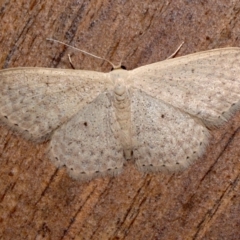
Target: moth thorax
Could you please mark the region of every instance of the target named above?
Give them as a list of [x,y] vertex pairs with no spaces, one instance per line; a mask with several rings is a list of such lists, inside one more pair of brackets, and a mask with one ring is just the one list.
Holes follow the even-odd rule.
[[115,86],[114,91],[114,105],[118,110],[122,110],[127,109],[130,105],[129,96],[128,92],[126,88],[126,86],[122,85],[118,84],[120,85]]

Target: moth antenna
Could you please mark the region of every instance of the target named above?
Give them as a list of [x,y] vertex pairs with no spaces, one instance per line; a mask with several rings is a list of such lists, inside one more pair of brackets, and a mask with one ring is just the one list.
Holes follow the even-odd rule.
[[67,44],[58,40],[53,39],[49,38],[46,38],[46,40],[47,40],[59,43],[66,46],[81,52],[87,55],[89,55],[98,59],[100,59],[108,62],[113,68],[114,69],[120,68],[119,67],[119,65],[114,65],[113,63],[106,59],[102,57],[100,57],[85,51],[77,48],[73,46]]
[[184,43],[184,40],[173,53],[168,57],[166,58],[168,59],[173,58],[177,53],[180,49]]

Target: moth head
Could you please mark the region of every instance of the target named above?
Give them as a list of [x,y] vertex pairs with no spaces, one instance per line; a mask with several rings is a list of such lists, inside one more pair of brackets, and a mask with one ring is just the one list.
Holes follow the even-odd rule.
[[109,73],[111,78],[115,84],[120,83],[124,83],[128,76],[128,71],[125,70],[120,68],[121,69],[115,69]]

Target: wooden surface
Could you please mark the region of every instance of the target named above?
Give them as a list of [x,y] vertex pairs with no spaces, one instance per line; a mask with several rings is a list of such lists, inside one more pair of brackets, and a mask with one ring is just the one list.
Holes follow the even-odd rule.
[[[100,178],[84,184],[69,178],[64,169],[56,169],[44,154],[48,143],[36,145],[16,136],[5,127],[0,127],[0,239],[156,239],[240,239],[240,114],[237,115],[221,128],[212,132],[212,140],[205,155],[184,172],[176,174],[159,173],[155,174],[141,174],[129,163],[120,176]],[[51,1],[1,0],[0,5],[0,68],[27,66],[71,68],[66,54],[70,54],[76,68],[108,72],[112,68],[105,62],[84,55],[61,45],[46,41],[49,36],[108,59],[116,64],[120,62],[129,69],[163,60],[173,53],[182,41],[185,42],[177,56],[215,48],[231,46],[240,46],[240,5],[238,1],[221,0],[217,1],[152,1],[148,0],[132,1],[117,0],[113,1],[101,0],[82,1],[82,0]]]

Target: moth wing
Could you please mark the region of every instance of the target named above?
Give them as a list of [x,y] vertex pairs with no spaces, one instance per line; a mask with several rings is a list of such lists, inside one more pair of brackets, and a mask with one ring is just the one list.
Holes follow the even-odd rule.
[[175,171],[186,168],[186,167],[203,154],[209,138],[209,132],[199,119],[192,117],[188,114],[168,104],[161,100],[154,98],[139,90],[133,90],[132,97],[132,103],[131,107],[132,119],[133,147],[133,156],[137,166],[140,170],[147,171],[151,170],[153,171],[164,170]]
[[240,48],[226,48],[222,49],[217,49],[193,54],[140,67],[129,72],[131,78],[134,86],[144,91],[156,99],[160,99],[197,117],[203,120],[208,127],[214,127],[219,125],[228,120],[235,111],[239,109],[240,105]]
[[66,166],[70,176],[76,179],[90,179],[98,175],[115,174],[119,173],[122,168],[124,159],[122,146],[120,142],[118,132],[120,128],[117,124],[114,117],[114,109],[109,98],[108,97],[106,91],[97,97],[94,101],[86,106],[71,119],[54,132],[50,144],[49,154],[51,159],[57,167]]
[[51,132],[78,112],[83,107],[99,95],[108,86],[109,82],[107,74],[98,72],[74,70],[37,68],[14,68],[0,71],[0,120],[11,128],[29,139],[40,142],[48,139]]

